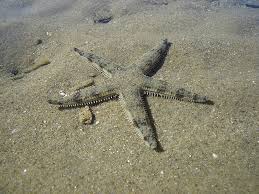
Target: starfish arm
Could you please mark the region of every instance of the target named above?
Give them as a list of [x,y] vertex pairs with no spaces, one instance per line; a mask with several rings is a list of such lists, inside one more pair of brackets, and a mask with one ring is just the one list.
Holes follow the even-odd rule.
[[158,146],[155,129],[153,127],[151,123],[151,119],[149,118],[141,90],[137,90],[133,93],[127,93],[127,95],[120,94],[120,101],[125,107],[126,113],[128,117],[128,120],[132,123],[139,133],[140,136],[145,140],[146,144],[152,148],[152,149],[156,149]]
[[59,95],[49,97],[48,101],[50,104],[54,104],[59,105],[60,108],[70,108],[86,106],[91,106],[104,102],[114,99],[118,98],[118,94],[116,93],[114,89],[107,87],[99,87],[95,86],[95,87],[88,88],[80,90],[77,90],[68,94],[63,97]]
[[85,52],[77,48],[74,48],[74,51],[78,53],[78,54],[84,58],[88,59],[90,62],[94,62],[94,68],[98,71],[102,73],[108,77],[111,78],[113,73],[119,69],[120,69],[120,66],[111,62],[108,60],[96,55],[92,53]]
[[136,63],[139,69],[140,68],[142,72],[142,73],[148,76],[152,76],[153,75],[159,70],[162,65],[164,61],[168,51],[171,45],[171,43],[166,40],[168,39],[164,39],[160,44],[155,47],[150,51],[144,54],[140,60],[136,62]]
[[143,87],[142,87],[144,95],[160,97],[167,99],[173,99],[183,101],[191,102],[196,103],[208,104],[212,104],[214,103],[210,100],[209,100],[207,96],[202,96],[195,93],[190,92],[183,88],[177,87],[179,88],[175,87],[175,88],[168,84],[167,82],[160,80],[147,79]]

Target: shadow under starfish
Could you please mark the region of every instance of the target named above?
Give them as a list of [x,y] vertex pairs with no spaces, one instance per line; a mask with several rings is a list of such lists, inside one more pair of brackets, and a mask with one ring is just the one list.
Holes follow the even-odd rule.
[[128,67],[125,67],[111,62],[94,54],[90,53],[74,48],[74,51],[84,58],[88,59],[98,71],[102,72],[108,79],[105,85],[93,87],[75,91],[66,96],[57,98],[53,97],[49,98],[48,103],[59,105],[61,109],[66,108],[71,108],[85,106],[91,106],[114,99],[119,99],[125,108],[129,120],[137,130],[148,146],[157,151],[161,151],[163,150],[158,140],[156,131],[151,113],[147,105],[146,96],[151,96],[190,102],[205,104],[213,104],[213,102],[206,97],[188,91],[183,88],[176,88],[164,81],[160,80],[156,80],[151,77],[161,68],[171,44],[166,38],[157,46],[142,56],[140,60]]

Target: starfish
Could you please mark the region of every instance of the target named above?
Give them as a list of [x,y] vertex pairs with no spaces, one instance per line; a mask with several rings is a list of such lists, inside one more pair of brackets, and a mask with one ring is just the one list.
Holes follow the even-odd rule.
[[174,87],[166,82],[161,80],[156,80],[151,77],[161,68],[171,44],[166,38],[161,43],[145,54],[136,62],[128,67],[125,67],[111,62],[92,53],[85,52],[75,47],[74,51],[84,58],[89,60],[97,70],[101,72],[108,78],[106,84],[101,86],[97,86],[75,91],[70,94],[69,95],[57,98],[51,98],[47,101],[52,104],[56,104],[60,106],[60,108],[69,108],[85,106],[91,106],[114,99],[119,99],[125,108],[129,120],[137,130],[148,146],[153,149],[158,150],[160,146],[157,137],[156,131],[151,118],[150,112],[147,106],[146,96],[152,96],[196,103],[209,104],[213,104],[207,97],[196,94],[181,88]]

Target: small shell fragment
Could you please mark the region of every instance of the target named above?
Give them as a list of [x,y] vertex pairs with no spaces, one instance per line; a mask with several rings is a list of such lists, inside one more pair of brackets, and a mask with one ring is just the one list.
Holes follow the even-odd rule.
[[64,97],[68,95],[62,90],[59,91],[60,96]]
[[93,114],[91,110],[88,106],[85,107],[80,109],[79,116],[79,122],[84,125],[89,125],[93,123]]

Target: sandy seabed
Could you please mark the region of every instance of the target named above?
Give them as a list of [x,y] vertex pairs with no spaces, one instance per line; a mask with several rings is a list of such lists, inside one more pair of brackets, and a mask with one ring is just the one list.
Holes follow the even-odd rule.
[[[67,0],[45,1],[37,0],[9,1],[0,1],[0,161],[0,193],[226,193],[258,193],[258,121],[258,61],[258,25],[259,18],[258,9],[247,7],[234,1],[212,1],[198,0],[194,1],[136,0],[101,1]],[[193,104],[156,98],[147,98],[152,114],[160,142],[165,152],[158,153],[146,147],[131,124],[126,119],[123,108],[116,100],[92,107],[97,121],[92,125],[82,126],[78,120],[78,109],[60,110],[47,102],[49,91],[66,90],[85,81],[95,74],[94,80],[97,86],[105,82],[105,78],[93,69],[91,63],[84,60],[73,52],[74,47],[93,52],[125,66],[130,65],[164,38],[173,43],[163,66],[154,77],[208,96],[216,103],[212,106]],[[51,63],[27,74],[21,79],[14,78],[40,58],[47,58]],[[94,23],[96,17],[111,17],[108,23]]]

